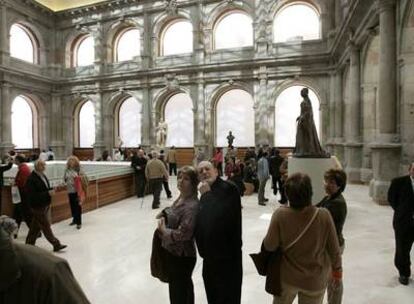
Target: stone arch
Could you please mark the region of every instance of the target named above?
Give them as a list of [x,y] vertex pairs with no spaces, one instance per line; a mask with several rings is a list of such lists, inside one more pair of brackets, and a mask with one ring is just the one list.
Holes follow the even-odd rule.
[[108,29],[105,39],[107,48],[106,59],[109,62],[115,62],[115,48],[116,40],[121,33],[125,30],[135,28],[140,31],[140,54],[142,55],[144,50],[143,48],[144,44],[143,25],[137,20],[130,18],[122,20],[119,20],[111,24]]
[[164,120],[164,115],[165,107],[170,98],[175,95],[181,93],[187,94],[190,98],[192,101],[193,108],[195,107],[194,102],[191,97],[190,92],[188,89],[182,87],[178,87],[173,89],[169,88],[165,88],[159,92],[158,93],[154,98],[153,106],[152,111],[155,115],[154,119],[154,126],[156,126],[161,119]]
[[319,17],[320,20],[319,25],[319,29],[322,37],[322,14],[326,13],[327,9],[325,4],[321,1],[307,0],[281,0],[279,1],[275,1],[270,10],[269,9],[272,22],[272,42],[274,38],[274,31],[273,24],[278,13],[282,11],[285,8],[291,5],[296,4],[302,4],[306,5],[311,8],[316,12]]
[[209,45],[205,46],[212,51],[214,48],[214,31],[216,26],[222,19],[222,18],[226,16],[232,12],[240,12],[244,13],[250,17],[253,22],[255,13],[254,7],[252,7],[250,3],[246,1],[237,1],[233,2],[223,2],[217,5],[211,12],[208,17],[204,30],[208,33],[210,37],[207,37],[207,41],[209,41]]
[[228,92],[232,90],[237,89],[242,90],[246,92],[252,97],[253,101],[253,108],[255,109],[256,104],[254,94],[253,86],[249,86],[248,84],[241,82],[227,82],[229,83],[222,84],[215,89],[211,93],[206,105],[206,108],[209,112],[210,118],[207,127],[211,136],[210,139],[212,145],[216,145],[217,131],[217,107],[218,103],[223,95]]
[[77,41],[79,41],[83,37],[87,35],[89,35],[93,36],[93,32],[83,28],[81,29],[77,29],[69,33],[64,41],[65,41],[65,56],[64,60],[65,64],[65,67],[68,68],[74,67],[74,56],[75,54],[74,49],[76,45]]
[[153,44],[153,56],[156,57],[161,55],[161,50],[162,46],[161,43],[162,38],[161,36],[166,27],[172,22],[179,20],[185,20],[190,22],[193,28],[193,30],[198,27],[194,23],[192,16],[189,11],[180,9],[179,9],[174,13],[172,14],[165,11],[156,17],[153,22],[152,34]]
[[[34,64],[41,64],[45,65],[46,63],[46,44],[43,36],[42,33],[36,25],[20,18],[14,18],[14,19],[10,21],[7,31],[7,32],[9,36],[10,30],[12,25],[17,24],[21,25],[26,29],[28,30],[30,35],[34,37],[30,37],[35,40],[34,41],[36,45],[34,47],[35,57]],[[10,48],[10,42],[9,40],[9,44],[8,48]]]
[[79,126],[79,119],[80,111],[83,106],[86,102],[90,101],[94,104],[96,103],[95,102],[93,98],[88,95],[84,94],[81,95],[76,97],[74,101],[71,105],[71,110],[72,118],[71,116],[72,124],[72,131],[73,129],[72,139],[75,147],[79,147],[80,146],[79,142],[80,140],[79,131],[80,133]]
[[407,1],[405,9],[401,11],[403,11],[402,19],[399,38],[400,52],[403,53],[410,53],[414,52],[414,1]]

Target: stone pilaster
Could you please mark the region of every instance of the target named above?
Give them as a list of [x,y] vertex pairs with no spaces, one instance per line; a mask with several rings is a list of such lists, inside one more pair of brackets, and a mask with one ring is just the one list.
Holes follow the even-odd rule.
[[96,27],[93,32],[94,41],[95,49],[95,59],[94,63],[95,67],[95,72],[98,74],[103,74],[105,71],[105,61],[107,45],[106,45],[104,37],[104,31],[103,26],[99,21],[96,25]]
[[9,50],[9,36],[7,22],[7,9],[5,1],[1,0],[0,1],[0,64],[7,65],[9,61],[9,57],[10,53]]
[[55,154],[55,159],[65,159],[67,155],[65,153],[65,144],[62,140],[64,137],[64,127],[65,127],[62,114],[62,107],[63,109],[62,100],[62,96],[57,93],[52,93],[51,98],[51,104],[50,127],[50,138],[49,145],[53,150]]
[[98,87],[94,100],[95,122],[95,143],[93,144],[94,152],[94,157],[95,159],[101,156],[103,151],[110,148],[106,146],[104,140],[104,118],[103,103],[104,95],[102,91]]
[[144,27],[142,35],[143,36],[142,43],[142,50],[141,59],[143,67],[144,68],[150,68],[152,65],[152,45],[151,26],[151,22],[150,17],[149,17],[147,12],[145,12],[144,15]]
[[337,29],[339,28],[342,23],[343,17],[342,13],[342,9],[341,0],[335,0],[335,25]]
[[343,115],[344,108],[343,99],[343,87],[342,70],[338,69],[335,75],[334,80],[334,86],[333,88],[334,96],[334,144],[335,142],[334,149],[334,154],[343,164],[345,160],[344,155],[344,148]]
[[142,89],[142,124],[141,131],[142,135],[141,140],[141,145],[146,148],[150,146],[152,141],[153,136],[151,136],[155,131],[153,127],[152,121],[151,110],[151,101],[149,89],[147,84],[146,83]]
[[350,49],[350,93],[349,91],[350,100],[347,106],[347,122],[345,126],[346,143],[345,146],[345,155],[346,171],[348,175],[348,180],[351,182],[360,182],[360,172],[362,156],[362,145],[360,137],[360,90],[361,86],[360,81],[360,51],[358,47],[351,42]]
[[191,87],[191,98],[194,105],[193,109],[194,117],[194,145],[195,147],[204,145],[206,143],[205,136],[205,129],[206,129],[204,113],[205,111],[205,106],[204,102],[205,98],[203,74],[201,71],[198,75],[198,79],[196,84]]
[[258,128],[258,132],[256,132],[256,136],[255,143],[261,145],[269,145],[269,126],[268,122],[267,87],[268,80],[266,68],[265,66],[261,66],[258,75],[259,84],[258,82],[257,99],[257,108],[255,114]]
[[330,73],[330,92],[328,104],[328,132],[327,137],[326,146],[328,150],[331,154],[334,154],[334,150],[335,126],[335,78],[336,74],[334,72]]
[[395,0],[379,0],[378,5],[380,20],[380,45],[378,98],[377,111],[377,128],[378,132],[376,141],[370,145],[372,150],[373,178],[370,184],[370,194],[374,201],[380,204],[387,204],[387,192],[391,179],[398,175],[398,171],[401,155],[401,147],[397,133],[396,124],[396,107],[397,103],[396,74],[397,67],[396,60],[396,13]]
[[10,95],[10,91],[11,85],[7,83],[3,83],[1,86],[1,102],[0,104],[1,108],[0,114],[1,112],[1,133],[0,154],[3,155],[14,148],[14,144],[12,142],[11,118],[11,114],[12,114],[11,110],[12,102]]

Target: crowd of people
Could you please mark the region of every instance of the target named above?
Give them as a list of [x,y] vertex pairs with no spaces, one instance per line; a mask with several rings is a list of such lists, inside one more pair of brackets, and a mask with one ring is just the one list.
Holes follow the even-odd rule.
[[[347,215],[347,205],[343,194],[348,180],[343,169],[331,169],[325,172],[324,181],[326,196],[319,202],[314,202],[311,179],[305,173],[297,173],[287,176],[287,161],[276,148],[248,148],[243,159],[238,159],[236,150],[230,145],[224,155],[222,148],[217,148],[210,160],[198,158],[194,165],[180,168],[177,177],[178,197],[157,215],[158,223],[155,234],[160,240],[166,267],[163,280],[168,282],[170,303],[194,303],[194,293],[192,275],[196,261],[196,247],[203,261],[202,275],[208,303],[240,303],[243,276],[242,259],[242,209],[241,198],[244,194],[246,185],[251,184],[256,191],[259,205],[266,205],[265,189],[267,181],[271,178],[273,195],[280,194],[280,207],[273,213],[267,232],[264,236],[261,250],[269,253],[282,250],[280,269],[281,293],[274,295],[274,304],[292,303],[297,296],[300,303],[322,303],[326,290],[329,304],[341,303],[343,291],[342,276],[342,257],[345,247],[343,229]],[[47,215],[54,192],[45,173],[46,162],[40,158],[36,161],[32,173],[25,163],[24,157],[17,155],[8,164],[0,166],[0,184],[3,178],[3,172],[10,169],[14,161],[18,168],[15,182],[21,197],[20,205],[15,208],[16,227],[9,234],[14,235],[23,219],[30,229],[25,244],[34,245],[37,238],[43,234],[57,252],[66,248],[53,234]],[[401,284],[408,285],[410,274],[410,252],[414,239],[414,164],[410,164],[408,176],[393,180],[389,192],[389,201],[395,211],[394,228],[396,235],[395,265],[399,272]],[[177,173],[177,155],[174,147],[165,152],[150,151],[147,155],[142,148],[130,153],[130,160],[135,176],[137,198],[142,198],[147,194],[153,194],[152,209],[160,208],[160,194],[164,186],[167,198],[173,198],[168,184],[169,176]],[[81,228],[82,201],[86,198],[81,187],[82,170],[77,156],[69,156],[61,186],[66,185],[73,218],[71,225]],[[83,294],[80,288],[76,287],[76,279],[69,277],[69,282],[75,285],[74,294],[82,298]],[[3,239],[7,239],[5,248],[10,248],[11,238],[6,238],[3,233]],[[63,265],[64,273],[70,267],[63,262],[55,260]],[[87,302],[86,298],[78,303]]]

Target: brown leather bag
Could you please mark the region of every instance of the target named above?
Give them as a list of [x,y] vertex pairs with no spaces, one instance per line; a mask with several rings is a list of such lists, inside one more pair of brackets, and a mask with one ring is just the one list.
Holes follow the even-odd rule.
[[310,221],[298,237],[283,250],[280,246],[273,252],[268,251],[264,248],[264,244],[262,243],[260,252],[251,254],[250,255],[254,263],[259,274],[266,277],[265,291],[269,293],[276,296],[280,296],[282,291],[281,282],[281,262],[284,252],[286,252],[296,244],[306,232],[314,221],[318,213],[319,208],[317,208]]
[[156,278],[163,282],[168,283],[169,281],[167,265],[167,254],[166,250],[162,247],[161,242],[161,238],[159,237],[158,230],[155,230],[153,237],[151,257],[150,260],[151,275]]

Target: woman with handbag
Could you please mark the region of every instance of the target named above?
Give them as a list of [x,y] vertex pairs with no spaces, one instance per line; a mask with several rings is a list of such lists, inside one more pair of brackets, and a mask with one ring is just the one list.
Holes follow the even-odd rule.
[[311,205],[312,193],[311,179],[306,174],[296,173],[288,178],[285,185],[285,190],[290,206],[282,206],[275,211],[272,217],[267,234],[263,241],[264,249],[271,252],[281,249],[283,253],[280,262],[280,274],[281,294],[274,296],[273,304],[291,304],[298,295],[298,303],[317,304],[322,303],[328,280],[328,272],[335,284],[339,284],[342,279],[342,268],[341,255],[333,221],[327,209],[319,209]]
[[156,217],[159,218],[158,229],[162,244],[162,248],[166,250],[165,254],[167,261],[167,273],[169,285],[170,304],[194,304],[194,295],[192,279],[192,274],[196,261],[196,253],[193,235],[195,225],[195,221],[198,211],[198,203],[197,192],[198,180],[197,173],[193,167],[185,166],[178,171],[177,184],[180,194],[171,207],[165,209]]
[[84,199],[84,194],[82,190],[80,179],[81,171],[79,159],[75,156],[70,156],[67,160],[66,168],[63,179],[67,187],[67,189],[71,211],[72,217],[72,222],[68,225],[76,225],[76,229],[81,229],[82,225],[82,203]]

